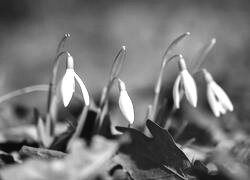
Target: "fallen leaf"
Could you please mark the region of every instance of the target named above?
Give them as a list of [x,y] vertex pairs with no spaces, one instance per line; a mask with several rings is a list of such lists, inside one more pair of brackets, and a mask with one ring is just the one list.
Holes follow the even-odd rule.
[[120,127],[116,127],[118,131],[125,132],[131,136],[131,142],[120,147],[119,154],[113,159],[118,163],[122,165],[131,175],[134,178],[139,180],[142,179],[160,179],[177,178],[186,179],[184,174],[187,174],[191,168],[191,163],[181,149],[177,147],[176,143],[168,131],[162,128],[155,123],[147,119],[146,125],[153,137],[148,137],[142,133],[137,130],[132,128]]

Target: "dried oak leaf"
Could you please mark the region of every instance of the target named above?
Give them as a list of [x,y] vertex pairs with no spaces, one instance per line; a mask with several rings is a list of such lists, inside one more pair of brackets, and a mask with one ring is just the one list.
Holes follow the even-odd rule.
[[119,132],[128,133],[131,137],[131,142],[128,144],[122,145],[119,151],[118,155],[115,156],[113,160],[122,165],[131,175],[134,179],[138,180],[155,179],[186,179],[185,175],[186,176],[191,169],[191,163],[181,149],[177,147],[176,143],[168,131],[162,128],[155,123],[147,119],[146,125],[152,135],[152,137],[147,136],[137,130],[132,128],[120,127],[116,127]]

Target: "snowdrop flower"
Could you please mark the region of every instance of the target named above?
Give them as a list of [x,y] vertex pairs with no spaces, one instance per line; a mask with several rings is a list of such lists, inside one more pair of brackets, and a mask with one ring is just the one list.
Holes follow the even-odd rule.
[[119,106],[122,113],[129,122],[129,124],[133,124],[134,120],[134,110],[132,102],[126,90],[125,83],[119,79],[118,79],[120,95],[119,96]]
[[85,105],[88,106],[89,104],[89,95],[85,85],[84,84],[80,77],[75,73],[74,68],[74,61],[72,56],[68,53],[67,62],[66,71],[63,77],[61,85],[61,91],[63,103],[65,107],[67,107],[75,91],[75,78],[78,83],[82,92],[83,98],[85,102]]
[[181,55],[179,62],[180,73],[177,78],[174,84],[173,89],[173,95],[174,105],[177,110],[180,106],[180,102],[183,96],[184,93],[186,97],[190,104],[195,107],[197,106],[197,93],[196,84],[193,78],[188,71],[186,65],[185,61]]
[[225,92],[214,80],[209,72],[205,69],[203,69],[204,76],[207,83],[207,96],[210,107],[216,117],[218,117],[222,114],[224,114],[228,111],[233,111],[233,105],[229,98]]

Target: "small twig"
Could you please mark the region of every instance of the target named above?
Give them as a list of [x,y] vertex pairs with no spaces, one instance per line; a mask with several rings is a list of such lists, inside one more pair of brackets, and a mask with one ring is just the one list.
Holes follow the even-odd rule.
[[58,159],[63,158],[68,154],[58,151],[52,150],[40,148],[35,148],[27,146],[23,146],[19,152],[21,156],[26,156],[34,158],[45,159],[49,159],[56,158]]
[[34,92],[43,91],[48,91],[49,87],[47,84],[39,84],[41,85],[36,85],[30,86],[20,89],[13,91],[0,97],[0,104],[8,100],[16,97],[19,96],[30,93]]

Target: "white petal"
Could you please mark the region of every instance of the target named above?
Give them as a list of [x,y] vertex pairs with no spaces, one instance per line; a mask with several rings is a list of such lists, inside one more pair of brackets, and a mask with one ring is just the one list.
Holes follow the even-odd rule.
[[182,80],[184,88],[185,94],[187,99],[190,103],[192,106],[196,107],[197,105],[197,93],[196,84],[193,78],[189,73],[187,70],[183,70],[181,73]]
[[89,94],[85,85],[79,76],[74,72],[74,77],[75,75],[76,80],[79,84],[80,88],[82,92],[83,97],[85,102],[85,104],[87,107],[90,103],[90,99]]
[[75,90],[74,72],[74,70],[72,69],[67,69],[65,75],[63,77],[61,84],[61,90],[63,102],[64,106],[67,107],[72,97]]
[[177,109],[180,108],[180,103],[181,99],[180,92],[180,83],[181,77],[179,74],[175,81],[173,88],[173,97],[175,109],[176,107]]
[[218,103],[218,108],[221,114],[226,114],[227,111],[219,101]]
[[219,101],[224,108],[226,110],[233,111],[233,105],[229,98],[225,92],[217,83],[213,81],[212,83],[211,81],[211,85],[214,92],[219,100]]
[[217,117],[221,116],[220,115],[220,108],[217,100],[216,99],[216,98],[212,89],[211,88],[210,82],[207,86],[207,97],[210,107],[213,112],[213,114]]
[[120,90],[119,102],[119,106],[122,113],[129,122],[131,124],[133,124],[134,120],[134,110],[132,102],[129,96],[128,95],[126,90],[122,90],[121,92]]

